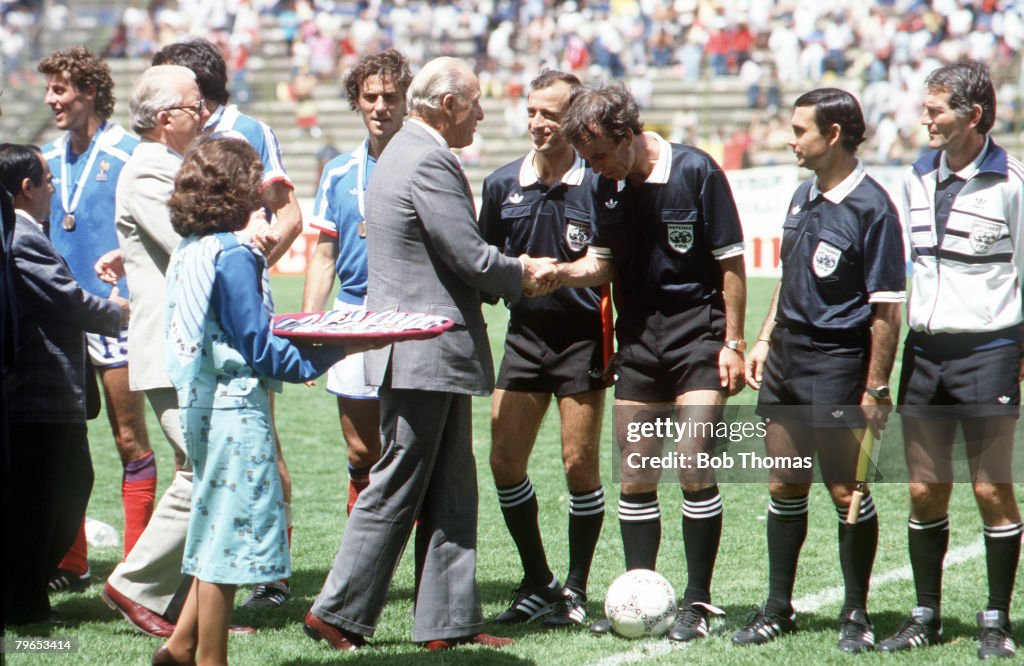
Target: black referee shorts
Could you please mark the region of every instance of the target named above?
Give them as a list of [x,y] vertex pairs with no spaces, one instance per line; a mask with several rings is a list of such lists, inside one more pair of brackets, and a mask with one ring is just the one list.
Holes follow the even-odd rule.
[[798,420],[813,428],[862,428],[866,423],[860,405],[866,385],[870,343],[869,331],[832,333],[778,324],[771,334],[771,348],[764,370],[755,413],[763,417],[781,420]]
[[985,350],[957,353],[945,345],[933,345],[936,337],[912,332],[906,339],[900,379],[898,412],[905,416],[924,419],[957,419],[1002,416],[1018,417],[1020,413],[1020,387],[1018,376],[1021,353],[1016,343]]
[[677,396],[688,391],[706,389],[721,390],[718,360],[723,346],[725,325],[724,313],[718,304],[699,304],[678,313],[668,314],[655,312],[634,320],[620,317],[616,324],[619,349],[615,398],[641,402],[673,402]]
[[565,335],[565,331],[557,334],[542,332],[528,326],[511,323],[506,337],[505,348],[496,383],[497,388],[511,391],[553,394],[558,397],[603,389],[605,385],[601,377],[603,369],[603,348],[600,328],[595,338],[592,331],[580,336]]

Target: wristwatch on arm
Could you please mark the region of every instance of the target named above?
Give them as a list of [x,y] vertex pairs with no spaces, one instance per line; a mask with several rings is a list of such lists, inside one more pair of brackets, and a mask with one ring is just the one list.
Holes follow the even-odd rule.
[[881,385],[876,387],[866,387],[865,392],[870,396],[876,399],[889,399],[891,396],[891,392],[888,385]]
[[746,341],[742,339],[736,340],[725,340],[724,345],[725,347],[741,353],[741,354],[745,352],[747,345]]

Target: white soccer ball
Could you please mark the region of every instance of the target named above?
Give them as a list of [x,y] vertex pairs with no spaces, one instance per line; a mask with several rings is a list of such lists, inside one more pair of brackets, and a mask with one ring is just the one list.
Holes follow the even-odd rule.
[[677,610],[674,590],[667,579],[654,571],[642,569],[628,571],[617,578],[608,589],[605,600],[605,614],[615,632],[625,638],[656,637],[665,634],[673,624]]

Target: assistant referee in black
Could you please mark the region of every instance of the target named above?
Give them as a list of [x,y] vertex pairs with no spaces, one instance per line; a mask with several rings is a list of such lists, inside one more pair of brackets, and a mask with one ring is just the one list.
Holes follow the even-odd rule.
[[[796,100],[792,121],[793,139],[789,142],[800,166],[815,171],[815,177],[801,184],[793,195],[784,224],[781,251],[782,275],[764,325],[746,360],[746,382],[759,393],[757,413],[767,419],[765,446],[767,456],[816,456],[839,517],[839,557],[845,585],[845,600],[840,616],[839,650],[853,654],[874,648],[874,633],[865,605],[877,545],[878,521],[871,495],[864,497],[854,525],[845,522],[855,484],[861,437],[868,426],[877,437],[892,409],[888,381],[894,361],[906,284],[902,235],[897,210],[883,188],[867,174],[854,153],[864,140],[865,124],[858,101],[849,93],[832,87],[807,92]],[[769,478],[770,501],[768,515],[769,593],[767,601],[731,639],[735,645],[761,645],[798,629],[791,601],[798,559],[808,526],[808,501],[813,469],[773,469]]]
[[[600,290],[562,288],[544,296],[509,303],[509,322],[504,352],[492,401],[490,463],[503,516],[523,566],[523,579],[508,609],[495,618],[496,623],[520,623],[542,619],[546,627],[580,626],[586,621],[587,582],[606,511],[599,465],[599,445],[605,390]],[[560,124],[573,93],[582,87],[578,78],[572,74],[546,69],[531,81],[527,102],[532,151],[495,171],[485,179],[479,223],[484,239],[510,256],[544,256],[570,262],[586,254],[591,234],[592,199],[586,185],[592,172],[560,133]],[[561,427],[562,456],[569,493],[568,540],[569,559],[564,589],[549,567],[538,522],[538,499],[526,469],[552,394],[557,405]]]

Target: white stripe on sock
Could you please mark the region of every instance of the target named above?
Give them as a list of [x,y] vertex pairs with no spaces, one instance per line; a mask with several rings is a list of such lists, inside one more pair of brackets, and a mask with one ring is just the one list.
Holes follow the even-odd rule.
[[713,518],[722,514],[723,510],[723,505],[721,495],[717,493],[715,496],[707,500],[696,502],[684,499],[682,507],[683,517],[697,520]]
[[809,496],[800,497],[791,499],[777,498],[770,498],[769,507],[769,512],[781,516],[796,516],[808,513],[809,501]]
[[661,515],[658,500],[654,500],[650,502],[640,503],[627,502],[620,499],[619,504],[619,517],[620,521],[631,522],[647,522],[656,520],[660,520]]
[[[868,496],[863,499],[859,508],[857,523],[862,523],[867,521],[878,514],[873,500],[873,496]],[[846,523],[848,508],[836,507],[838,520],[842,523]]]
[[909,529],[920,530],[941,529],[945,531],[949,531],[949,520],[948,516],[932,521],[926,522],[920,521],[910,518],[908,524]]
[[534,488],[529,478],[530,477],[526,477],[523,482],[511,488],[497,490],[499,503],[502,508],[512,508],[528,501],[535,496]]
[[584,495],[574,495],[570,494],[570,504],[569,513],[573,516],[588,516],[602,514],[605,510],[605,503],[604,494],[602,488],[598,490]]
[[987,538],[1006,538],[1019,537],[1024,531],[1024,524],[1020,523],[1001,526],[994,526],[984,525],[984,533]]

